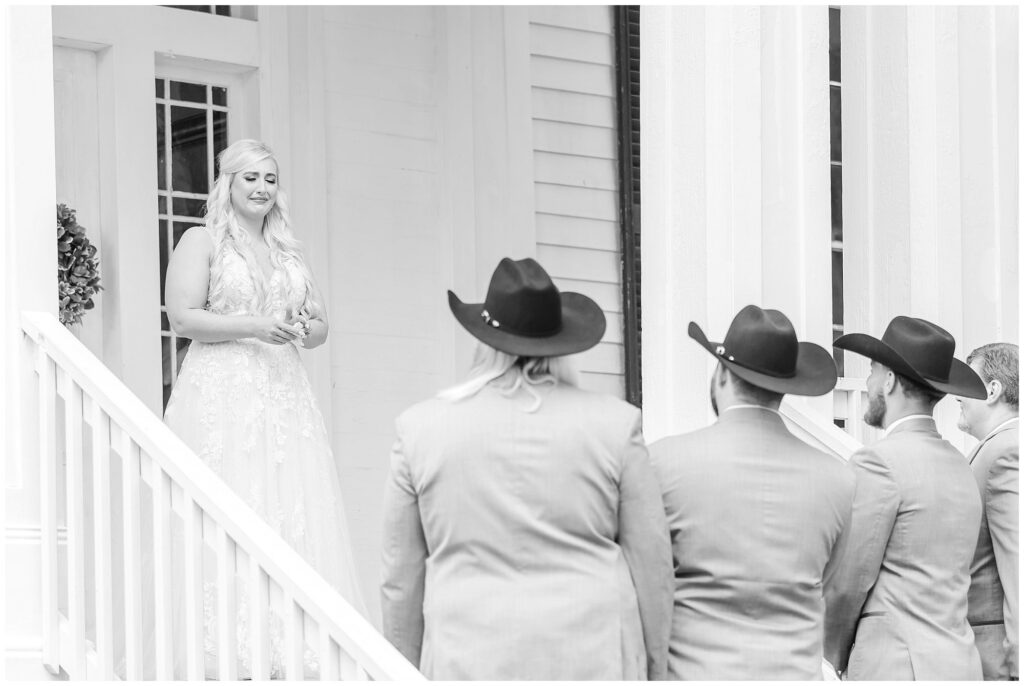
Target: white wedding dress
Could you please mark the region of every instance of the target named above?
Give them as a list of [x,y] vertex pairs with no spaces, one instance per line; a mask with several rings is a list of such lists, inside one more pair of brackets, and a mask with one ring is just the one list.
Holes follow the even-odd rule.
[[[338,478],[325,424],[295,345],[273,345],[250,338],[216,343],[191,342],[165,413],[165,422],[222,479],[353,606],[366,615],[358,587]],[[299,268],[287,261],[264,283],[261,274],[252,274],[244,258],[228,247],[212,266],[208,311],[220,314],[286,317],[287,313],[299,310],[305,298],[305,283]],[[216,674],[216,593],[214,567],[205,565],[207,674]],[[244,573],[238,579],[238,614],[239,678],[249,677],[247,596]],[[271,616],[271,670],[274,678],[282,678],[283,626],[279,617]],[[306,650],[306,672],[318,672],[315,650]]]

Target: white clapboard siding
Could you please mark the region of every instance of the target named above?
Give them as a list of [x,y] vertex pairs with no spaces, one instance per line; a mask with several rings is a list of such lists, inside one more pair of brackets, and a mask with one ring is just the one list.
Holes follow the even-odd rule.
[[619,236],[615,51],[613,37],[613,10],[608,6],[533,7],[529,8],[532,93],[534,199],[538,258],[563,290],[581,292],[594,299],[606,313],[609,325],[602,343],[577,357],[584,387],[624,398],[624,370],[620,240]]
[[[531,71],[533,75],[531,81],[534,86],[570,92],[615,97],[615,73],[612,66],[540,56],[531,56]],[[610,8],[593,8],[602,11],[611,11]]]
[[608,7],[585,7],[564,5],[566,6],[539,6],[530,8],[530,21],[533,26],[549,26],[558,27],[575,31],[586,31],[605,34],[610,36],[613,32],[613,16]]
[[580,124],[610,128],[616,126],[617,116],[614,100],[604,95],[595,95],[571,92],[534,86],[532,100],[532,115],[534,120],[569,121]]
[[537,236],[538,243],[543,244],[595,249],[618,250],[620,228],[618,222],[590,219],[538,212],[536,216]]

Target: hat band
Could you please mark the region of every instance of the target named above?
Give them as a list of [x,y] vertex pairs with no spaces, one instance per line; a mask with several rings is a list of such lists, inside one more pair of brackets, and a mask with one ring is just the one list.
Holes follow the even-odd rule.
[[776,370],[771,370],[755,365],[748,363],[750,362],[736,360],[734,356],[727,354],[724,345],[719,344],[715,350],[716,354],[726,360],[742,367],[745,369],[776,378],[784,379],[795,378],[797,370],[795,368],[791,371],[787,373],[783,373]]
[[550,330],[539,332],[527,332],[521,331],[507,325],[502,325],[500,321],[495,318],[489,313],[487,309],[483,309],[480,314],[488,325],[504,332],[523,337],[538,338],[549,337],[560,333],[563,327],[560,321],[557,326]]

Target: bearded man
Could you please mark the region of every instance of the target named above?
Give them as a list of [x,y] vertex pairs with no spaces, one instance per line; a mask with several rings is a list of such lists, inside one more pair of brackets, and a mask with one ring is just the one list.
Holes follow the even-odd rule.
[[869,448],[858,450],[850,459],[857,478],[848,554],[826,591],[825,657],[851,680],[981,680],[982,668],[967,615],[970,568],[981,522],[982,504],[971,468],[961,453],[939,435],[932,415],[935,405],[946,393],[971,398],[985,398],[985,385],[972,368],[953,357],[955,340],[947,331],[926,320],[899,316],[891,322],[880,340],[865,334],[849,334],[836,339],[834,346],[864,355],[872,360],[867,385],[869,405],[864,417],[865,423],[885,430],[885,436]]

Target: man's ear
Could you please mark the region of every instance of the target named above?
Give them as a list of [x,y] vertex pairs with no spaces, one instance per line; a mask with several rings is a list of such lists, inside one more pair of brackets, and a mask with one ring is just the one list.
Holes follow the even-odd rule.
[[985,401],[987,405],[994,405],[999,402],[1002,398],[1005,390],[1001,382],[997,379],[993,379],[986,384],[986,388],[988,393],[987,397]]
[[896,375],[891,369],[887,369],[882,388],[884,395],[891,395],[895,390],[897,383]]

